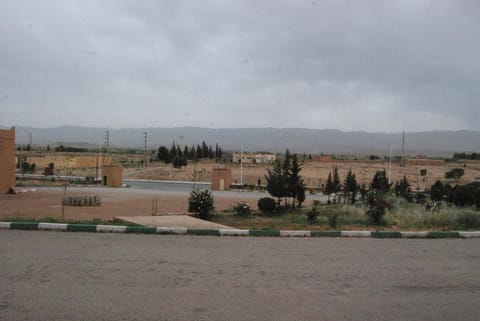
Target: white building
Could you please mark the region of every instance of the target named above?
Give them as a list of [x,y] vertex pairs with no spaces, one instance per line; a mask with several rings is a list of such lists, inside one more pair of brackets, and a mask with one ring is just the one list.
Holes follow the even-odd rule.
[[243,156],[243,164],[268,164],[273,163],[276,159],[276,154],[274,153],[244,153],[234,152],[232,156],[232,162],[236,163],[240,163],[241,156],[242,158]]

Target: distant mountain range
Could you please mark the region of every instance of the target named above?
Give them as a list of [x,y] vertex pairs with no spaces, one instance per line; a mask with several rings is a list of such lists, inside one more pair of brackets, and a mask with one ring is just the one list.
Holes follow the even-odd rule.
[[[349,132],[327,129],[277,128],[226,128],[218,129],[191,127],[175,127],[175,128],[109,129],[109,140],[111,146],[130,148],[144,148],[144,132],[148,132],[148,147],[155,150],[161,145],[171,146],[172,140],[181,145],[201,144],[203,140],[214,147],[217,142],[225,150],[240,150],[240,146],[244,143],[244,151],[262,151],[283,152],[287,147],[293,152],[318,154],[322,153],[349,154],[386,154],[389,144],[394,154],[399,154],[401,149],[402,133],[372,133],[359,131]],[[408,154],[443,155],[450,155],[454,152],[480,152],[480,131],[461,130],[459,131],[406,132],[405,149]],[[64,144],[95,147],[103,144],[106,128],[96,128],[69,126],[51,128],[16,127],[16,138],[17,144],[27,144],[31,132],[33,145],[54,145]]]

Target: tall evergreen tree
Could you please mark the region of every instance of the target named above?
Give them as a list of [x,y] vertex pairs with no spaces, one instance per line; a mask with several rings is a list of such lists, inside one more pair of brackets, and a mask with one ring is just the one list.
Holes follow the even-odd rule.
[[409,198],[410,189],[410,185],[405,175],[404,175],[403,179],[399,181],[397,181],[394,188],[396,196],[398,197],[402,197],[408,200]]
[[327,194],[328,199],[328,203],[330,203],[330,194],[331,194],[335,192],[335,189],[333,181],[331,171],[328,176],[327,181],[325,187],[325,191]]
[[389,184],[385,169],[382,171],[377,171],[374,176],[370,185],[370,189],[374,189],[384,193],[388,192],[392,184],[391,183]]
[[[288,193],[292,200],[292,207],[295,208],[296,201],[301,194],[305,195],[305,185],[303,179],[300,175],[301,167],[298,162],[297,156],[295,153],[292,158],[292,162],[287,173],[289,178],[289,182],[288,187],[289,191]],[[303,203],[304,197],[302,201]]]
[[175,143],[173,140],[172,145],[169,151],[169,159],[171,160],[175,157],[177,156],[177,148]]
[[334,168],[333,180],[334,192],[334,193],[338,193],[340,191],[341,187],[340,178],[339,179],[338,169],[336,165]]
[[160,146],[157,154],[158,160],[163,161],[166,163],[169,163],[169,153],[168,148],[164,146]]
[[287,182],[287,177],[282,169],[282,165],[279,160],[275,161],[273,169],[268,169],[268,173],[265,177],[267,185],[267,189],[268,193],[277,199],[278,206],[280,206],[282,198],[286,197],[286,191],[285,187]]
[[349,203],[354,204],[355,202],[357,193],[359,188],[358,183],[357,183],[355,174],[352,173],[351,168],[347,174],[344,184],[344,202],[348,201]]

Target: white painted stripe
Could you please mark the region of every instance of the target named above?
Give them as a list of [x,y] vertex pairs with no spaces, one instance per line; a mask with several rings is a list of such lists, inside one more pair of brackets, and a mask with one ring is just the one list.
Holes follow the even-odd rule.
[[280,236],[285,237],[309,237],[311,236],[311,232],[310,231],[294,230],[281,230],[280,232]]
[[38,229],[41,230],[60,231],[66,231],[67,229],[67,224],[61,223],[39,223],[38,225]]
[[341,231],[341,236],[346,237],[371,237],[371,231]]
[[427,231],[402,231],[401,234],[402,237],[405,238],[426,238],[428,233]]
[[248,236],[249,234],[249,230],[239,229],[220,229],[218,230],[221,236]]
[[127,228],[126,226],[107,225],[97,225],[96,230],[98,232],[106,232],[121,233],[125,233]]
[[187,232],[187,228],[181,227],[157,227],[157,233],[163,234],[162,233],[181,234],[186,234]]
[[480,238],[480,231],[460,231],[459,233],[460,237],[467,238]]
[[8,222],[0,222],[0,229],[10,229],[10,224],[12,223]]

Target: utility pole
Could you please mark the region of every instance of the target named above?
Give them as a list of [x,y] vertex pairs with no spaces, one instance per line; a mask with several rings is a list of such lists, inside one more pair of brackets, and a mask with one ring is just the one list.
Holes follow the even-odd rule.
[[104,145],[102,159],[102,170],[104,165],[105,161],[105,158],[108,153],[109,149],[109,132],[107,129],[105,132],[104,141]]
[[392,154],[391,145],[389,145],[389,161],[388,178],[388,184],[391,184],[391,158]]
[[147,145],[147,133],[145,130],[144,135],[144,159],[145,157],[144,163],[144,167],[148,167],[148,162]]
[[402,146],[401,157],[400,166],[403,167],[405,166],[405,161],[404,157],[405,149],[405,131],[403,131],[402,136]]
[[242,190],[243,188],[243,144],[241,144],[240,161],[240,183]]

